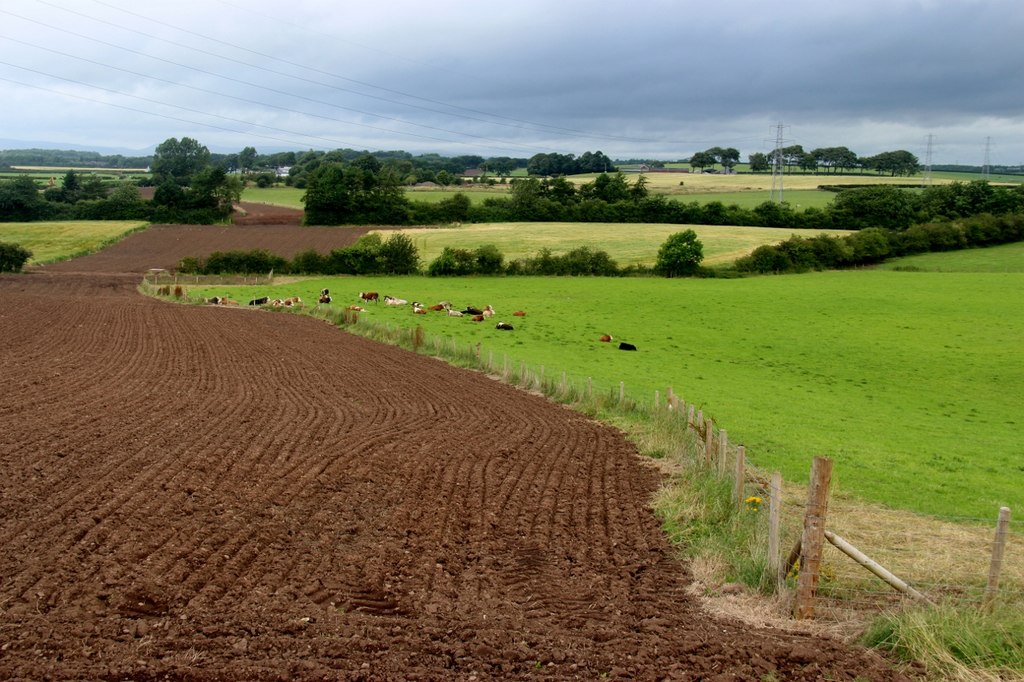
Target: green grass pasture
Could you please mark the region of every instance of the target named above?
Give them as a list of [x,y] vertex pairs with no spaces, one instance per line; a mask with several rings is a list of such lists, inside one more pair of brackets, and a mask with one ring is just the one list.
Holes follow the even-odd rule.
[[262,203],[300,209],[305,208],[302,200],[305,190],[292,187],[282,186],[263,188],[249,186],[244,189],[241,199],[247,202]]
[[[835,458],[834,490],[895,507],[936,515],[993,519],[1000,505],[1020,509],[1024,500],[1020,435],[1024,417],[1024,308],[1019,304],[1024,274],[908,273],[863,270],[729,280],[562,278],[489,278],[363,277],[316,279],[241,291],[227,287],[195,289],[192,295],[277,296],[300,295],[310,301],[321,287],[330,287],[338,306],[356,302],[359,290],[371,290],[425,303],[449,300],[458,305],[494,305],[499,319],[515,323],[515,332],[497,332],[492,321],[482,323],[436,314],[415,317],[409,309],[372,305],[364,317],[450,337],[460,344],[480,345],[481,353],[561,374],[582,385],[591,376],[595,391],[617,392],[622,380],[630,397],[649,402],[667,387],[699,406],[729,433],[730,443],[746,445],[748,457],[761,470],[780,469],[788,481],[805,482],[813,455]],[[625,352],[597,340],[602,333],[638,345],[639,352]],[[517,308],[528,312],[524,319],[509,316]]]
[[[549,248],[558,255],[574,248],[584,246],[605,250],[622,267],[634,264],[655,265],[659,248],[670,234],[693,228],[704,245],[705,265],[718,265],[731,262],[763,244],[771,244],[786,240],[794,233],[792,229],[666,224],[576,223],[484,223],[463,225],[455,228],[412,228],[403,230],[414,242],[424,263],[429,263],[440,255],[444,247],[471,249],[487,244],[494,244],[510,260],[536,255],[541,248]],[[847,234],[842,231],[826,231],[832,234]],[[393,232],[387,231],[381,234],[385,239]]]
[[959,272],[1020,273],[1024,272],[1024,241],[994,247],[945,252],[922,254],[893,260],[877,266],[880,270],[904,270],[938,272]]
[[43,264],[94,252],[134,231],[145,227],[147,223],[136,221],[60,221],[52,222],[0,223],[0,241],[19,244],[33,253],[28,264]]

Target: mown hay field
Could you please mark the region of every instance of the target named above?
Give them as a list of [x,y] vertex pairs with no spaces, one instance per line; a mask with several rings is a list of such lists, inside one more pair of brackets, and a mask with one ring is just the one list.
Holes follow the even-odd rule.
[[147,223],[136,221],[57,221],[49,222],[0,223],[0,241],[17,244],[33,252],[28,264],[42,264],[94,252],[106,245],[119,240],[131,233],[145,227]]
[[[508,260],[535,256],[544,247],[559,255],[578,247],[604,250],[622,267],[633,265],[654,266],[659,246],[672,234],[689,229],[695,230],[704,248],[704,265],[724,265],[762,245],[778,243],[787,239],[794,233],[792,229],[671,224],[568,223],[484,223],[442,228],[408,228],[400,231],[412,238],[425,264],[436,259],[446,247],[471,250],[486,244],[494,244]],[[844,231],[829,230],[825,231],[806,231],[809,237],[823,232],[840,235],[849,233]],[[384,239],[394,231],[381,232]]]

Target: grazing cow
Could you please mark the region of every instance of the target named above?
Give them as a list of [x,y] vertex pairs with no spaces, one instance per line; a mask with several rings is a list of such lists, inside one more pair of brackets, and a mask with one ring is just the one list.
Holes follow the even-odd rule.
[[514,329],[512,325],[504,322],[498,322],[495,329],[510,331]]
[[600,342],[606,342],[604,343],[610,342],[613,340],[613,336],[605,334],[607,335],[603,335],[599,338]]
[[358,305],[353,304],[348,307],[348,310],[357,312],[361,312],[365,310],[364,308]]
[[273,307],[280,307],[284,305],[284,301],[281,299],[274,299],[269,303]]
[[491,305],[487,305],[483,310],[482,315],[486,318],[493,316],[496,312]]
[[210,298],[206,299],[206,303],[214,305],[220,305],[225,299],[221,297],[215,296]]
[[448,309],[447,311],[447,315],[453,317],[459,317],[464,316],[462,312],[456,310]]
[[319,304],[331,304],[332,300],[329,294],[329,289],[325,288],[321,290],[320,295],[318,301]]
[[483,310],[472,306],[468,306],[467,308],[462,311],[464,315],[481,315],[483,312]]
[[624,342],[620,342],[619,346],[619,350],[630,351],[637,351],[637,347],[632,344]]
[[296,306],[301,306],[302,302],[301,298],[297,296],[293,297],[287,298],[283,301],[283,305],[289,307]]
[[170,285],[166,285],[158,288],[158,295],[169,296],[171,292]]
[[379,296],[378,292],[372,291],[367,292],[360,292],[359,296],[364,302],[368,302],[372,301],[376,303],[379,302]]
[[386,305],[397,306],[402,306],[408,304],[408,301],[404,299],[389,296],[385,294],[384,299]]
[[264,296],[264,297],[257,298],[250,300],[248,305],[253,306],[260,306],[265,305],[269,303],[269,297]]
[[446,309],[444,305],[440,303],[428,307],[428,310],[438,312],[436,311],[441,311]]
[[519,310],[512,312],[512,316],[523,317],[526,315],[525,311]]
[[485,317],[483,314],[479,314],[481,315],[475,315],[470,319],[475,322],[480,322],[484,321]]

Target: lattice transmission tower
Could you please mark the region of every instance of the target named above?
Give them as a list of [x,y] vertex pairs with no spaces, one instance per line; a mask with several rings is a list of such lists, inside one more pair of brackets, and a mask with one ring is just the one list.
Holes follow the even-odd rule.
[[771,161],[772,165],[772,178],[770,194],[770,201],[776,203],[783,203],[784,199],[783,177],[784,173],[784,161],[783,157],[784,135],[784,130],[785,126],[780,122],[775,127],[775,143]]
[[934,136],[932,133],[927,136],[927,142],[925,164],[925,169],[923,181],[925,185],[931,185],[932,181],[932,160]]
[[986,141],[982,171],[982,179],[988,181],[990,176],[990,159],[991,137],[986,137]]

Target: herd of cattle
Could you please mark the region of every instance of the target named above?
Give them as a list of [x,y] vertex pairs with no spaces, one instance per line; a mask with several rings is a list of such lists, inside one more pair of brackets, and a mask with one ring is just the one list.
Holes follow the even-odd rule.
[[[468,306],[460,310],[447,300],[428,306],[416,301],[410,302],[404,299],[387,295],[382,296],[376,291],[359,292],[359,300],[364,305],[354,304],[347,306],[348,310],[359,312],[366,311],[365,304],[371,303],[378,304],[383,297],[385,305],[396,307],[411,306],[412,313],[423,315],[433,312],[443,313],[451,317],[468,317],[475,322],[482,322],[495,316],[496,312],[490,304],[480,308]],[[248,306],[293,307],[302,307],[303,300],[297,296],[281,299],[272,299],[265,296],[249,300]],[[210,305],[240,305],[237,301],[224,297],[215,296],[204,300]],[[318,305],[331,304],[333,300],[328,289],[323,288],[318,298]],[[504,331],[514,331],[513,325],[503,321],[498,321],[494,328]],[[629,343],[619,342],[619,350],[636,351],[636,346]],[[607,343],[613,341],[613,337],[606,334],[599,337],[598,341]],[[525,317],[525,311],[517,310],[510,314],[517,317]]]
[[[451,317],[461,317],[468,316],[473,322],[482,322],[494,316],[496,312],[491,305],[487,305],[483,308],[468,306],[461,310],[454,306],[448,301],[442,301],[436,304],[428,306],[417,301],[410,302],[405,299],[383,295],[384,304],[395,307],[410,306],[413,314],[425,315],[431,312],[442,312]],[[360,292],[359,298],[364,304],[372,302],[376,304],[382,298],[378,292],[377,291]],[[505,322],[498,322],[495,328],[499,330],[508,331],[514,330],[513,325]],[[349,309],[355,311],[364,311],[365,307],[358,305],[350,305]],[[522,317],[526,315],[525,311],[518,310],[512,313],[513,316]]]

